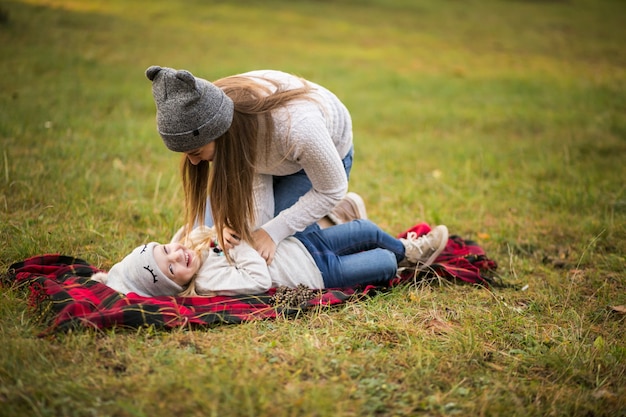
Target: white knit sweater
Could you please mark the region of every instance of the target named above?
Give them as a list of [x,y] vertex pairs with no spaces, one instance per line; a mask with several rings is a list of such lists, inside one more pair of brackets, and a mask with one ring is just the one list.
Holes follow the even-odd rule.
[[[310,95],[316,100],[297,100],[290,103],[287,107],[273,112],[275,131],[268,150],[263,141],[259,141],[257,171],[254,187],[257,227],[262,227],[271,237],[276,244],[295,233],[304,229],[329,213],[347,192],[347,177],[341,160],[348,154],[353,142],[351,117],[347,109],[332,92],[314,83],[306,81],[314,88]],[[272,176],[283,176],[293,174],[304,169],[312,184],[312,189],[303,196],[291,207],[273,217],[274,207]],[[271,70],[260,70],[246,73],[241,75],[263,82],[260,77],[274,80],[291,88],[296,88],[302,85],[301,79],[283,72]]]

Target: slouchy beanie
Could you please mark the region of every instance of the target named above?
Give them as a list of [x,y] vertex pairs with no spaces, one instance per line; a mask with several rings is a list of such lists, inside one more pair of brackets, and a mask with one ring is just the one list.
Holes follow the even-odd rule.
[[136,248],[121,261],[113,266],[108,273],[106,279],[106,285],[117,291],[125,294],[133,292],[145,297],[160,296],[172,296],[176,295],[184,289],[170,279],[159,269],[153,252],[158,243],[152,242],[140,246]]
[[232,122],[234,105],[232,101],[221,89],[210,82],[203,79],[194,77],[189,71],[156,66],[152,66],[146,69],[146,76],[152,83],[152,90],[157,112],[156,117],[157,129],[167,148],[176,152],[188,152],[199,148],[213,141],[225,133],[229,128]]

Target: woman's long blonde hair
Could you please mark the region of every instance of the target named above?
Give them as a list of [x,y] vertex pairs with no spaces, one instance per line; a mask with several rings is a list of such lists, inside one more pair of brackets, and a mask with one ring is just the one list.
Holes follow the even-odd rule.
[[[253,180],[258,157],[258,141],[270,141],[274,133],[274,125],[272,111],[296,99],[312,100],[309,95],[311,88],[303,79],[301,87],[288,90],[275,81],[263,79],[275,88],[275,91],[251,78],[240,76],[232,76],[215,81],[214,84],[223,90],[234,102],[234,112],[232,124],[227,132],[215,141],[215,151],[212,168],[205,160],[194,166],[185,155],[182,160],[181,167],[185,200],[186,225],[189,231],[196,223],[204,224],[207,196],[210,201],[213,218],[220,245],[224,247],[222,232],[224,227],[228,227],[239,233],[240,238],[252,244],[252,228],[255,222],[253,188]],[[263,137],[259,137],[259,126],[261,122],[265,126]]]

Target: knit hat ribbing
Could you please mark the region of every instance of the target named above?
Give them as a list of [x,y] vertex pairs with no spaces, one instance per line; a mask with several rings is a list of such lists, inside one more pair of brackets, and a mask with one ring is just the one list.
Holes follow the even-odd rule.
[[106,285],[117,291],[125,294],[133,292],[145,297],[160,296],[171,296],[176,295],[181,292],[183,288],[170,279],[159,269],[154,256],[154,248],[159,244],[156,242],[152,242],[136,248],[121,261],[113,266],[108,273],[106,281]]
[[189,71],[156,66],[151,66],[146,71],[147,78],[152,81],[152,91],[157,110],[156,118],[158,131],[168,149],[177,152],[186,152],[194,150],[208,144],[222,135],[228,130],[232,122],[234,105],[231,99],[218,87],[206,80],[194,77]]

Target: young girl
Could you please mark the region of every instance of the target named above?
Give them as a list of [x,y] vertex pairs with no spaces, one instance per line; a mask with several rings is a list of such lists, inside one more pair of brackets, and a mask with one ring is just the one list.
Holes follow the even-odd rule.
[[283,286],[294,288],[301,284],[313,289],[351,287],[357,285],[386,281],[395,277],[400,263],[407,262],[421,269],[428,267],[444,249],[448,239],[448,229],[442,225],[433,228],[429,234],[419,237],[409,234],[406,239],[396,239],[368,220],[356,220],[344,224],[283,239],[277,248],[275,259],[270,265],[245,241],[230,249],[231,264],[217,243],[215,229],[204,226],[196,228],[180,242],[181,229],[168,245],[154,242],[139,246],[120,262],[114,265],[108,273],[97,273],[93,278],[122,293],[133,292],[143,296],[182,295],[220,295],[257,294],[267,292],[270,288]]
[[316,222],[328,215],[346,194],[353,156],[352,122],[348,110],[333,93],[317,84],[283,72],[272,70],[253,71],[220,79],[212,83],[183,70],[152,66],[146,70],[146,77],[152,81],[152,90],[157,112],[157,130],[169,150],[184,153],[181,168],[185,195],[186,217],[185,222],[189,230],[198,224],[215,225],[220,245],[227,249],[244,241],[255,247],[268,263],[272,261],[277,244],[298,232],[318,229]]

